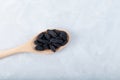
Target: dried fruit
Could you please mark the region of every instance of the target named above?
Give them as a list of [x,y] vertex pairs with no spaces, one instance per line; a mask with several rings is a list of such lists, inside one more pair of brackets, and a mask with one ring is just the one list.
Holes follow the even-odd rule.
[[53,45],[57,48],[58,48],[62,45],[55,43],[53,43]]
[[39,44],[39,42],[37,39],[35,42],[34,40],[34,44],[37,44],[35,45]]
[[45,36],[45,38],[49,40],[50,39],[50,35],[46,33]]
[[58,35],[52,30],[47,30],[47,33],[53,37],[56,37]]
[[67,40],[67,33],[62,31],[61,33],[60,31],[60,36],[63,40]]
[[52,51],[55,52],[56,50],[56,48],[52,45],[49,46]]
[[44,43],[48,43],[48,41],[47,40],[39,39],[38,40],[39,42]]
[[41,51],[48,49],[52,50],[54,53],[56,50],[57,49],[60,47],[65,45],[68,41],[67,38],[68,40],[68,36],[66,32],[54,29],[55,30],[48,30],[45,32],[41,32],[43,33],[39,34],[37,38],[34,42],[35,46],[36,45],[35,49]]
[[40,45],[44,45],[42,43],[37,40],[33,42],[35,43],[34,44],[42,46]]
[[57,39],[53,38],[49,40],[51,41],[49,42],[56,43],[58,42]]
[[44,33],[42,33],[38,35],[38,38],[41,39],[44,35]]
[[45,49],[41,46],[37,45],[35,48],[36,50],[40,50],[41,51]]
[[58,36],[60,33],[60,31],[55,29],[53,30]]
[[65,41],[62,43],[61,44],[63,47],[67,42],[68,41]]
[[45,49],[49,49],[49,48],[48,44],[44,44],[43,47]]

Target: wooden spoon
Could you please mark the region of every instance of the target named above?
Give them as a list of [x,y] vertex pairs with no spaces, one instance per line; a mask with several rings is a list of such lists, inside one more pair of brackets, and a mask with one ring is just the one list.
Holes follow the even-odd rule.
[[[18,47],[11,49],[3,51],[0,51],[0,58],[3,58],[17,53],[25,52],[38,53],[48,54],[55,53],[50,50],[38,51],[34,49],[35,47],[34,40],[35,42],[36,38],[38,35],[37,33],[37,36],[36,36],[34,37],[30,40],[24,44]],[[65,31],[68,35],[69,33],[69,32],[65,30],[60,29],[56,29],[58,30]],[[61,46],[57,51],[63,49],[66,45],[65,46]],[[45,31],[40,31],[40,33],[39,34],[43,32]],[[70,38],[70,37],[71,36],[67,37]],[[69,40],[69,39],[68,38],[68,40]]]

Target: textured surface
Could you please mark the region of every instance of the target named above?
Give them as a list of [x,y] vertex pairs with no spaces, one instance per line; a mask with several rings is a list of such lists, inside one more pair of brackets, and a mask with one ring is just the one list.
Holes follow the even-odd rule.
[[59,80],[67,79],[90,80],[119,80],[120,78],[120,42],[120,9],[119,0],[0,0],[0,37],[1,35],[0,42],[0,49],[8,49],[19,45],[25,42],[30,39],[34,35],[39,32],[39,30],[47,28],[55,28],[55,27],[68,29],[71,33],[72,38],[70,44],[63,50],[57,53],[52,55],[48,55],[27,53],[15,55],[5,59],[0,60],[0,80],[11,80],[18,79],[16,80],[32,79],[36,80],[39,79],[54,80],[52,79]]

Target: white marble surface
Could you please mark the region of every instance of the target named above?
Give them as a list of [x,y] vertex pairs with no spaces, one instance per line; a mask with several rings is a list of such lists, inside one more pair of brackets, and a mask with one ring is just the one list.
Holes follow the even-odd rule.
[[47,28],[64,28],[68,29],[71,33],[72,38],[70,44],[63,50],[55,54],[51,55],[42,55],[30,53],[25,53],[12,56],[5,59],[0,60],[0,80],[45,80],[74,80],[119,80],[120,78],[120,0],[0,0],[0,37],[1,35],[0,42],[0,48],[1,50],[15,47],[25,42],[30,39],[34,35],[39,32],[39,30]]

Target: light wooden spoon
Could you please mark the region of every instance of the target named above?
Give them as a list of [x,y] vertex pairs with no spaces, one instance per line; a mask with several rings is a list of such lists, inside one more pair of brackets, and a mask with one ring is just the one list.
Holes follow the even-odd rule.
[[[43,32],[45,31],[39,31],[41,32],[38,34],[37,35],[37,36],[33,37],[33,38],[24,44],[18,47],[11,49],[3,51],[0,51],[0,58],[3,58],[17,53],[27,52],[34,53],[39,53],[48,54],[55,53],[50,50],[38,51],[34,49],[35,47],[34,41],[36,40],[36,37],[41,33]],[[65,30],[60,29],[56,29],[58,30],[65,31],[68,35],[69,33],[69,32]],[[65,46],[61,46],[57,51],[63,49],[66,45]],[[69,38],[68,41],[70,38],[70,36],[67,37]]]

